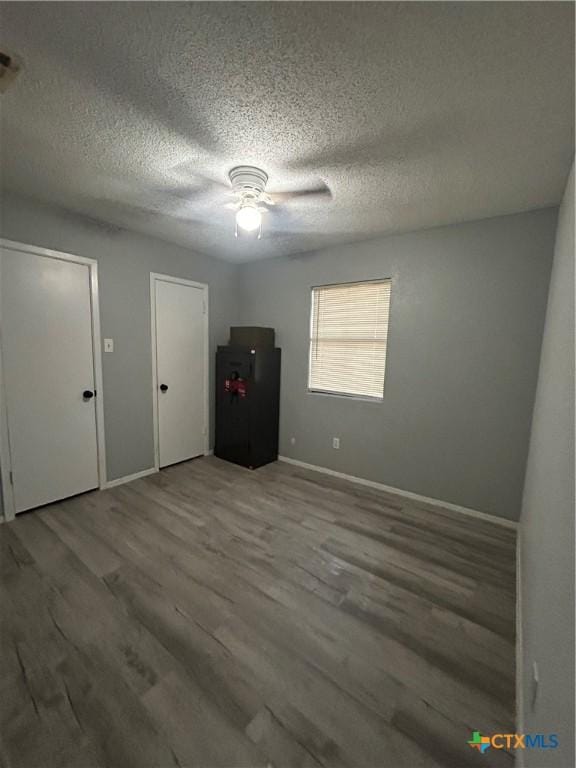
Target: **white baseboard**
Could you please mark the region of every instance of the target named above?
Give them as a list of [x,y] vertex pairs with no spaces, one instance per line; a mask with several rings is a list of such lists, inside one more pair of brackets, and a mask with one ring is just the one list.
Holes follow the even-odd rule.
[[111,480],[106,482],[103,486],[103,490],[115,487],[138,479],[145,477],[154,473],[158,472],[158,468],[152,467],[151,468],[126,476]]
[[[151,468],[126,476],[109,481],[104,484],[102,488],[103,490],[124,484],[147,476],[155,473],[159,471],[159,467],[151,467]],[[213,454],[213,450],[211,449],[202,454],[205,456],[209,456]]]
[[379,490],[395,494],[420,502],[450,510],[505,527],[515,530],[518,528],[518,523],[486,513],[429,497],[383,484],[378,482],[343,473],[324,467],[307,463],[284,456],[278,456],[278,460],[310,470],[315,471]]
[[[516,543],[516,613],[515,617],[516,625],[516,645],[515,649],[516,677],[515,693],[516,697],[516,733],[523,734],[525,725],[524,720],[524,680],[522,618],[522,576],[521,553],[521,536],[519,530]],[[516,758],[515,762],[516,768],[524,768],[525,763],[523,750],[518,750],[515,754]]]

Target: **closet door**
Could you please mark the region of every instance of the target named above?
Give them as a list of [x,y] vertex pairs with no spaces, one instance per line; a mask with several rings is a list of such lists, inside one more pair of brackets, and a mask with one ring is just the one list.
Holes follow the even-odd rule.
[[90,265],[3,247],[0,251],[0,320],[2,336],[2,366],[8,425],[12,480],[16,513],[98,487],[99,483],[95,391],[95,379],[90,277]]
[[158,426],[158,452],[159,466],[163,467],[204,454],[206,449],[207,417],[206,409],[207,391],[207,342],[206,287],[156,276],[153,280],[154,287],[153,296],[155,303],[155,341],[156,387]]

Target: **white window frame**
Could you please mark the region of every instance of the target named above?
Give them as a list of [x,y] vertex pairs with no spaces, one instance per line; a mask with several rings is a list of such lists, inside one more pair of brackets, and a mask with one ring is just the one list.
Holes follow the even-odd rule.
[[[382,277],[366,280],[348,281],[340,283],[328,283],[311,286],[310,291],[310,314],[308,340],[308,361],[307,384],[307,393],[311,395],[316,395],[340,398],[344,398],[348,400],[354,400],[372,403],[382,403],[384,398],[386,374],[386,370],[388,363],[388,349],[386,349],[386,356],[384,373],[383,390],[381,396],[373,396],[351,393],[339,392],[314,388],[310,386],[310,382],[312,369],[312,359],[314,315],[314,291],[319,289],[340,286],[374,283],[382,283],[386,282],[390,283],[390,303],[391,305],[392,287],[392,278]],[[390,313],[388,319],[388,330],[390,326]]]

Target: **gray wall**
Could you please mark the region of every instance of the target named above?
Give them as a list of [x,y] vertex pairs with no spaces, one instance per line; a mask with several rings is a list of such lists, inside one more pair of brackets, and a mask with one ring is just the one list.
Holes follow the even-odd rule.
[[[523,657],[522,661],[524,731],[560,734],[561,750],[525,752],[526,766],[573,768],[576,762],[574,751],[574,575],[575,505],[574,482],[575,457],[574,446],[574,376],[575,354],[574,319],[575,259],[574,242],[574,172],[573,168],[560,211],[531,435],[521,520],[521,589]],[[535,708],[531,703],[532,661],[538,662],[540,679],[539,692]]]
[[[149,284],[149,271],[157,271],[209,283],[211,346],[228,341],[228,326],[238,320],[276,326],[283,353],[280,454],[516,520],[519,512],[557,212],[551,209],[380,239],[293,258],[281,258],[237,267],[137,234],[107,228],[65,211],[9,196],[4,201],[0,232],[4,237],[99,259],[102,336],[115,339],[115,353],[103,355],[104,395],[108,473],[111,479],[147,469],[153,462]],[[391,276],[393,282],[385,398],[380,404],[306,393],[310,287],[317,284]],[[331,448],[332,435],[342,438],[339,452]]]
[[[244,321],[274,326],[283,355],[280,453],[304,461],[511,519],[519,516],[555,229],[557,209],[547,209],[353,244],[299,257],[287,257],[249,264],[242,269],[240,315]],[[383,404],[307,393],[308,344],[311,285],[392,277],[391,316],[384,400]],[[331,448],[333,435],[341,438],[340,451]]]
[[214,364],[214,351],[216,344],[227,343],[229,325],[238,318],[237,266],[144,236],[100,225],[88,219],[24,199],[8,196],[3,198],[0,231],[1,237],[97,259],[99,263],[99,282],[102,337],[114,338],[115,352],[102,355],[107,467],[109,480],[153,467],[153,449],[150,322],[150,272],[160,272],[209,284],[211,371]]

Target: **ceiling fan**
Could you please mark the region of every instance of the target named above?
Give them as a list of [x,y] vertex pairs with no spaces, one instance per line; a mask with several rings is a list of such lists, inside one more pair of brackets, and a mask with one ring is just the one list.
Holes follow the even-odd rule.
[[238,237],[239,231],[256,232],[259,240],[262,232],[262,215],[272,211],[281,211],[284,203],[296,198],[313,197],[331,199],[332,195],[328,187],[323,183],[312,188],[282,192],[270,193],[265,191],[268,180],[268,176],[266,172],[254,166],[236,166],[228,173],[232,192],[236,200],[224,206],[236,211],[235,222],[235,236]]

